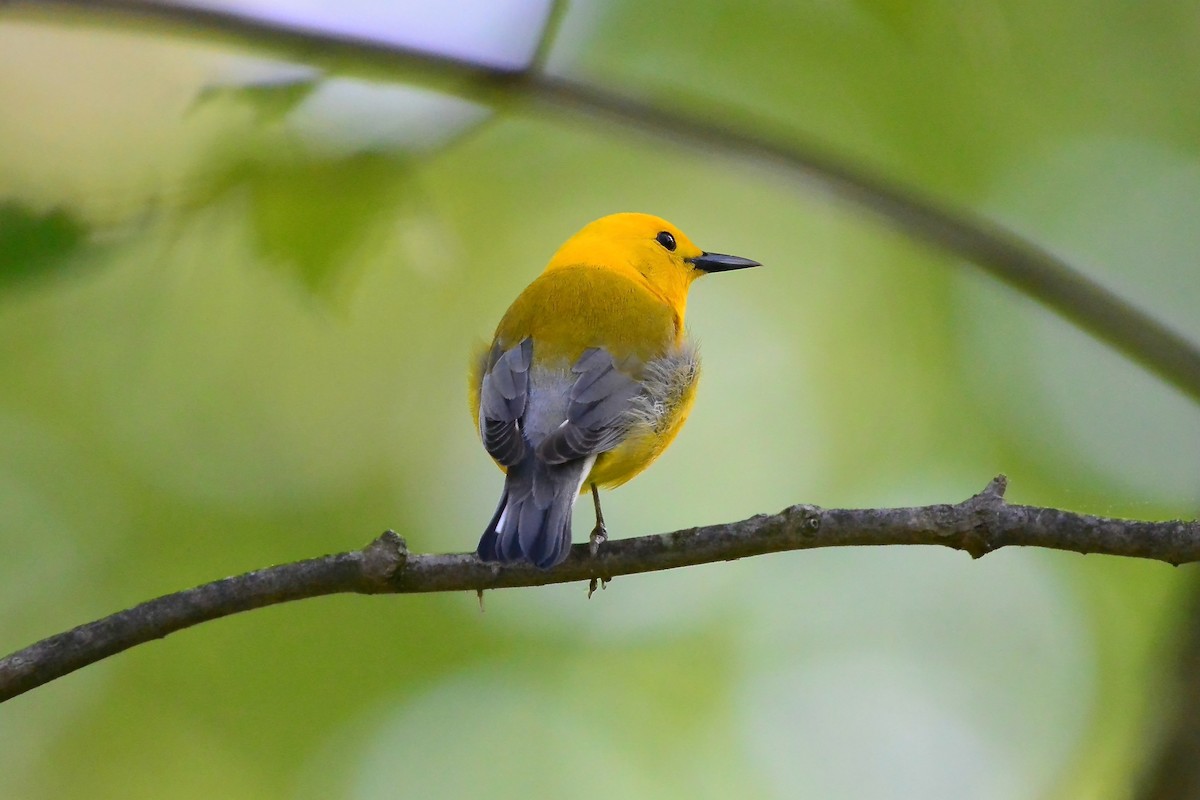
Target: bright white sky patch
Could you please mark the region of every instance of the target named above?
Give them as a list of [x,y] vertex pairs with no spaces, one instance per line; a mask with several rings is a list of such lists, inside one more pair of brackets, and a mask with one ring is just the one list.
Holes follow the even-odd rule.
[[334,4],[322,0],[201,0],[197,4],[209,8],[245,14],[280,24],[350,36],[452,56],[499,67],[524,67],[536,49],[550,6],[549,0],[442,0],[438,2],[380,2],[376,0],[342,0]]

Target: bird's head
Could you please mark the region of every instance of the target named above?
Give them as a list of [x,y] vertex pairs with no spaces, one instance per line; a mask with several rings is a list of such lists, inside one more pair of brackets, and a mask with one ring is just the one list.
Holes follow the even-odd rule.
[[688,288],[693,280],[704,274],[759,266],[759,262],[748,259],[703,251],[675,226],[663,219],[652,215],[637,213],[619,213],[600,218],[590,223],[567,241],[550,261],[547,271],[559,268],[583,265],[615,270],[643,283],[650,290],[681,310],[685,306]]

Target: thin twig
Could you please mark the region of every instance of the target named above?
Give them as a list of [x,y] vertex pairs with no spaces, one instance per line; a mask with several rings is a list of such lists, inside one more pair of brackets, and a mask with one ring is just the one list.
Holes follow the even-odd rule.
[[546,66],[568,10],[568,3],[564,0],[552,0],[549,6],[537,47],[530,61],[528,70],[534,72],[542,72]]
[[[147,28],[223,44],[317,67],[329,74],[419,85],[501,109],[567,112],[617,124],[669,142],[720,152],[772,171],[820,183],[840,197],[870,211],[912,237],[962,257],[1049,307],[1140,363],[1200,403],[1200,349],[1187,338],[1105,288],[1057,256],[987,220],[847,162],[791,132],[766,134],[779,126],[727,108],[702,117],[656,105],[615,91],[527,69],[517,70],[493,67],[377,41],[302,28],[180,2],[158,3],[135,0],[0,0],[0,9],[21,10],[28,19],[40,16],[57,24],[109,24]],[[537,58],[543,57],[548,45],[544,39]]]
[[1102,518],[1054,509],[1007,504],[1003,499],[1006,481],[999,475],[980,493],[959,504],[887,509],[827,509],[799,504],[774,515],[758,515],[742,521],[608,542],[594,558],[587,544],[576,544],[566,562],[548,571],[528,565],[500,566],[479,561],[473,554],[408,555],[403,539],[389,531],[361,550],[258,570],[165,596],[46,639],[0,660],[0,702],[119,652],[204,621],[268,605],[336,593],[423,593],[524,587],[578,581],[607,581],[617,576],[737,559],[776,552],[839,546],[904,545],[940,545],[965,551],[976,558],[1002,547],[1014,545],[1154,559],[1174,564],[1200,560],[1200,522],[1145,522]]

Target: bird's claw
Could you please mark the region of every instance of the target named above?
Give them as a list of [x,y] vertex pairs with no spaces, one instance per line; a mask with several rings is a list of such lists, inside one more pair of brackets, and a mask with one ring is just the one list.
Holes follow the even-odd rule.
[[[589,537],[589,552],[594,559],[598,554],[600,546],[608,541],[607,531],[605,526],[602,521],[598,521],[596,526],[592,531]],[[588,598],[590,599],[598,587],[602,589],[606,588],[609,578],[602,578],[592,577],[589,583]]]
[[589,551],[592,557],[597,557],[601,545],[608,541],[607,531],[604,525],[600,522],[592,531],[589,537]]

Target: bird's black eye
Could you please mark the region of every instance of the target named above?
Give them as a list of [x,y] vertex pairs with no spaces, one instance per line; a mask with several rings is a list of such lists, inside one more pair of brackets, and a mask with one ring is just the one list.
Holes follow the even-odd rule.
[[676,248],[676,241],[674,237],[670,232],[662,231],[657,234],[656,241],[666,249],[671,252],[674,252]]

